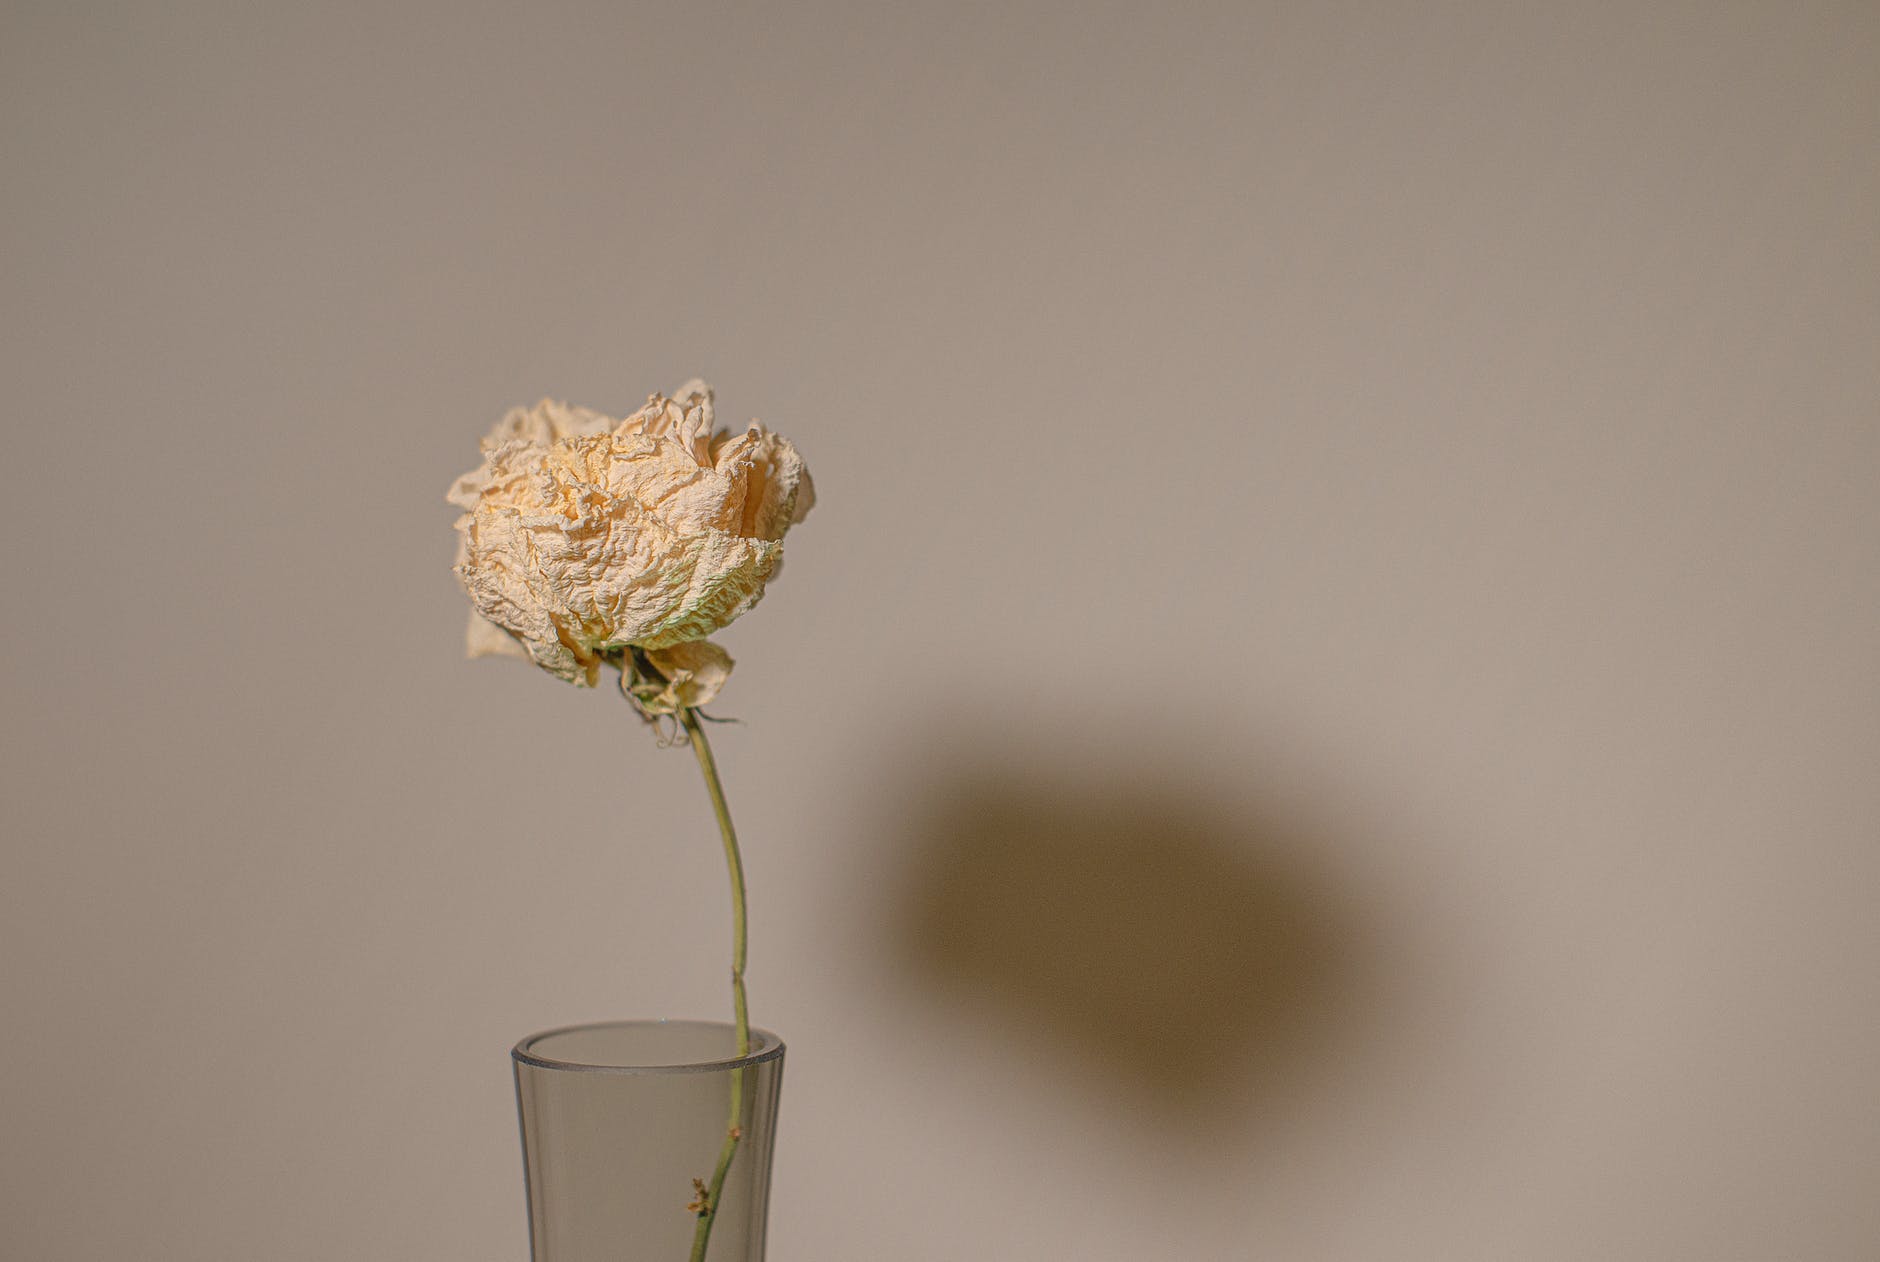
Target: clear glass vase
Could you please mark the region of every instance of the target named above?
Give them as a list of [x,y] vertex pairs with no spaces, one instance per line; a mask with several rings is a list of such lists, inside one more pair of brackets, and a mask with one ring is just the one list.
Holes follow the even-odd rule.
[[706,1262],[762,1262],[764,1248],[770,1170],[785,1048],[773,1033],[752,1029],[749,1054],[737,1057],[735,1031],[730,1024],[684,1021],[641,1021],[595,1024],[551,1031],[525,1039],[513,1050],[534,1262],[688,1262],[693,1256],[699,1222],[697,1184],[709,1189],[732,1125],[734,1092],[738,1103],[737,1137],[710,1227]]

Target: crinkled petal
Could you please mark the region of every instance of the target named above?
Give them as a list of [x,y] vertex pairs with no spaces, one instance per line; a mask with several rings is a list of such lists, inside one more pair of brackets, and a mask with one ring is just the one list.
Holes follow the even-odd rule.
[[714,466],[719,472],[744,487],[744,497],[739,506],[739,533],[750,537],[780,540],[790,527],[804,519],[814,503],[814,489],[805,464],[791,442],[755,421],[743,434],[719,440],[714,452]]
[[514,408],[499,421],[482,441],[482,448],[487,451],[515,440],[546,446],[563,438],[589,436],[605,433],[614,428],[615,422],[608,416],[592,409],[544,398],[531,409]]
[[615,432],[622,434],[635,433],[668,440],[700,466],[710,465],[709,454],[714,424],[713,396],[710,387],[696,379],[683,386],[671,397],[659,394],[652,395],[646,405],[621,422]]
[[545,398],[532,408],[515,408],[505,415],[480,442],[486,458],[483,465],[456,480],[447,495],[448,502],[470,510],[488,486],[491,469],[488,458],[490,453],[514,443],[544,448],[560,439],[604,433],[613,428],[615,422],[601,412]]

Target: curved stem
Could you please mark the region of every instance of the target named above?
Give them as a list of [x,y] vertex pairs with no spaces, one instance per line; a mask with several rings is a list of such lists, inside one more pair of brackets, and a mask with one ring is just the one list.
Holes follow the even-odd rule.
[[[731,975],[736,1036],[736,1051],[739,1058],[748,1054],[750,1041],[744,972],[747,958],[746,899],[742,863],[735,832],[713,755],[695,709],[685,708],[679,716],[693,748],[714,810],[724,844],[733,908],[733,945]],[[730,1072],[730,1107],[725,1139],[700,1210],[689,1262],[703,1262],[727,1173],[743,1133],[743,1068]]]

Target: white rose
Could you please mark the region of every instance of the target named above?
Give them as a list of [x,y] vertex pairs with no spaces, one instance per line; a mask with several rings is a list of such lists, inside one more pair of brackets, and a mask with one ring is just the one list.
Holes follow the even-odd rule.
[[[656,651],[701,640],[756,604],[781,559],[781,539],[811,508],[815,496],[807,470],[791,443],[755,422],[738,435],[714,431],[711,389],[696,380],[617,423],[600,413],[550,401],[509,413],[483,442],[484,463],[452,485],[448,499],[465,510],[456,523],[460,544],[456,569],[474,608],[468,644],[472,655],[495,652],[524,655],[560,678],[592,687],[604,658],[632,646]],[[710,692],[715,692],[730,664],[712,659]]]

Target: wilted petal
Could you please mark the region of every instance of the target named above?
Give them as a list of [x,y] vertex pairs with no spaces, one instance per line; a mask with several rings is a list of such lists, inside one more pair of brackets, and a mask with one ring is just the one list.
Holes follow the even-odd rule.
[[646,660],[664,680],[645,679],[634,684],[623,671],[622,686],[646,714],[653,715],[675,714],[681,709],[700,707],[712,701],[728,679],[735,662],[721,647],[702,639],[645,652]]
[[544,399],[532,408],[514,408],[502,418],[481,441],[480,446],[486,457],[484,465],[460,477],[447,494],[448,501],[466,509],[472,509],[488,486],[491,473],[490,454],[511,444],[520,444],[526,448],[543,449],[560,439],[606,433],[615,423],[602,413],[550,399]]
[[803,460],[789,441],[754,421],[743,434],[719,439],[714,450],[714,468],[745,488],[739,508],[738,532],[751,538],[781,539],[790,526],[802,521],[814,503],[814,488]]
[[544,446],[564,438],[588,436],[604,433],[612,429],[616,423],[609,417],[594,410],[545,398],[529,409],[514,408],[499,421],[481,442],[485,452],[515,440]]
[[473,611],[470,615],[466,632],[467,657],[474,658],[489,656],[507,656],[528,660],[529,652],[515,637],[492,622]]

